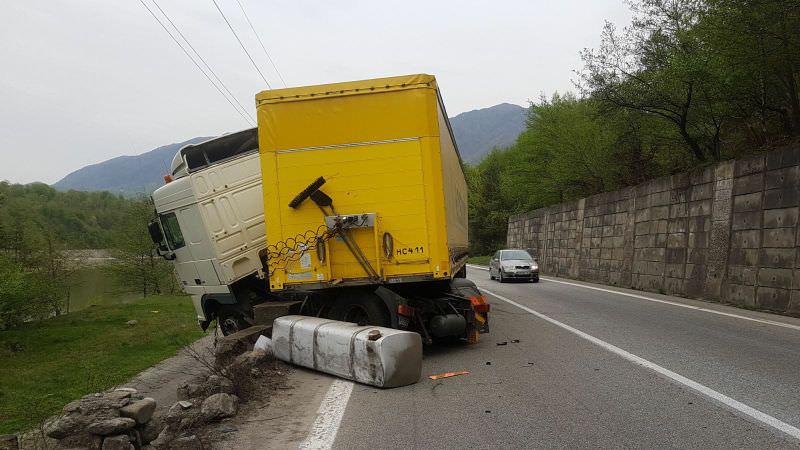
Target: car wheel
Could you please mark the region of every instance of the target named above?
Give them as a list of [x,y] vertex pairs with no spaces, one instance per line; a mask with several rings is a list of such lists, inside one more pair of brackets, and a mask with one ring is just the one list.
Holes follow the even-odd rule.
[[540,282],[539,281],[539,277],[534,277],[536,278],[532,278],[531,281],[531,282],[536,283]]
[[498,272],[498,279],[500,283],[505,283],[506,281],[503,276],[503,272],[501,268]]

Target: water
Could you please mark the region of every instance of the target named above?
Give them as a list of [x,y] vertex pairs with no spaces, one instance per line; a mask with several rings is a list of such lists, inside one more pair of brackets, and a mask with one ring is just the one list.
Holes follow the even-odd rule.
[[81,310],[93,305],[104,305],[128,303],[140,298],[142,293],[132,292],[127,292],[121,288],[119,284],[113,277],[100,267],[80,269],[73,274],[73,285],[70,292],[69,311],[73,312]]

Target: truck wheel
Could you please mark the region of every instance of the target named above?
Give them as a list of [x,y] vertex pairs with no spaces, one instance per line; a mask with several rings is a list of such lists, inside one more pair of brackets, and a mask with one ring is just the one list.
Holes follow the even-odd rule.
[[371,293],[367,294],[348,293],[339,296],[328,314],[331,319],[354,323],[361,325],[372,325],[376,326],[389,327],[391,323],[389,314],[382,299],[376,295]]
[[245,318],[242,312],[234,308],[227,306],[223,306],[219,311],[218,319],[217,320],[221,331],[224,336],[230,335],[249,327],[250,325]]

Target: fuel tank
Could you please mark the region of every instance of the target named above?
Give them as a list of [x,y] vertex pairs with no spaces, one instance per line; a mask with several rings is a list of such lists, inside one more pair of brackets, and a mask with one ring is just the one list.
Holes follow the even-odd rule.
[[422,347],[421,337],[417,333],[373,326],[361,326],[351,323],[306,316],[291,315],[277,318],[273,321],[272,340],[274,356],[281,360],[362,383],[385,388],[397,387],[416,383],[421,376]]

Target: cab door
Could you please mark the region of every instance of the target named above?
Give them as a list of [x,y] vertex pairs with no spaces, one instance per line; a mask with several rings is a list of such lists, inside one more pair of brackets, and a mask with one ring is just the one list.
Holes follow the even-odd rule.
[[160,214],[160,219],[168,247],[173,253],[175,257],[174,261],[177,275],[183,286],[201,285],[200,277],[191,252],[187,245],[180,226],[177,214],[178,210]]

